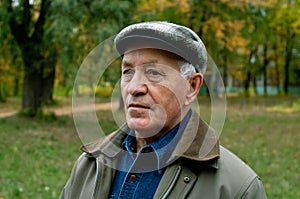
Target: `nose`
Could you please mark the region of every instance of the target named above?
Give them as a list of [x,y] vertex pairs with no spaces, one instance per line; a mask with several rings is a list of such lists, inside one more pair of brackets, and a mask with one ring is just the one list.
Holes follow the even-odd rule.
[[146,94],[148,90],[146,77],[142,73],[137,71],[133,76],[129,83],[128,81],[127,89],[128,93],[129,93],[134,96],[142,95]]

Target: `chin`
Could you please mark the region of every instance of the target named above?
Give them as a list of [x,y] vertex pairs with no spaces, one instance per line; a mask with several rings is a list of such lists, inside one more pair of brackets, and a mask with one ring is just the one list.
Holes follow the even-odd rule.
[[131,119],[133,118],[129,119],[128,118],[127,123],[129,128],[135,130],[139,135],[139,137],[148,138],[146,137],[151,137],[155,135],[159,132],[160,132],[163,127],[163,125],[161,124],[152,124],[149,120],[135,119]]

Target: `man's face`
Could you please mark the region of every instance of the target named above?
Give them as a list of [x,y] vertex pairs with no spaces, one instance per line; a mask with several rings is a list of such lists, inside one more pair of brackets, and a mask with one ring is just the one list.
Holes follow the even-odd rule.
[[126,119],[128,126],[136,131],[139,137],[147,138],[155,136],[156,137],[167,132],[179,123],[186,113],[186,110],[182,112],[182,108],[185,107],[186,96],[190,87],[188,81],[181,76],[179,70],[179,60],[170,54],[164,51],[155,49],[139,49],[137,50],[125,52],[122,63],[121,91],[125,106]]

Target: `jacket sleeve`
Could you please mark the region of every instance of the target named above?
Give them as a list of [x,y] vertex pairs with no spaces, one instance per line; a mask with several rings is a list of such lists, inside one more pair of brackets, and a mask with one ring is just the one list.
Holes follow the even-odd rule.
[[267,198],[266,195],[261,179],[257,175],[257,177],[253,179],[253,180],[249,185],[245,192],[242,195],[241,199],[265,199]]
[[61,192],[60,197],[58,198],[63,199],[71,199],[71,194],[69,193],[72,193],[73,187],[73,183],[78,169],[77,169],[79,164],[80,164],[81,159],[83,158],[84,154],[82,154],[78,159],[74,165],[72,170],[71,175],[68,180],[63,189]]

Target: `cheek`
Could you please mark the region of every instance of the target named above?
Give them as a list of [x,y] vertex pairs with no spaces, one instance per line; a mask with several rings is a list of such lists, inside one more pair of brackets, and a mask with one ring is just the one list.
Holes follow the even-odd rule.
[[183,103],[182,95],[179,93],[170,89],[162,88],[159,93],[158,91],[155,96],[152,97],[157,105],[157,107],[155,112],[159,113],[163,113],[167,115],[168,118],[173,117],[173,115],[177,114],[179,113]]
[[186,93],[185,92],[186,87],[185,89],[183,86],[179,85],[177,86],[179,87],[174,87],[168,86],[170,87],[165,87],[161,88],[159,92],[155,93],[157,94],[156,96],[157,102],[158,100],[160,105],[161,104],[166,107],[179,107],[183,105]]

